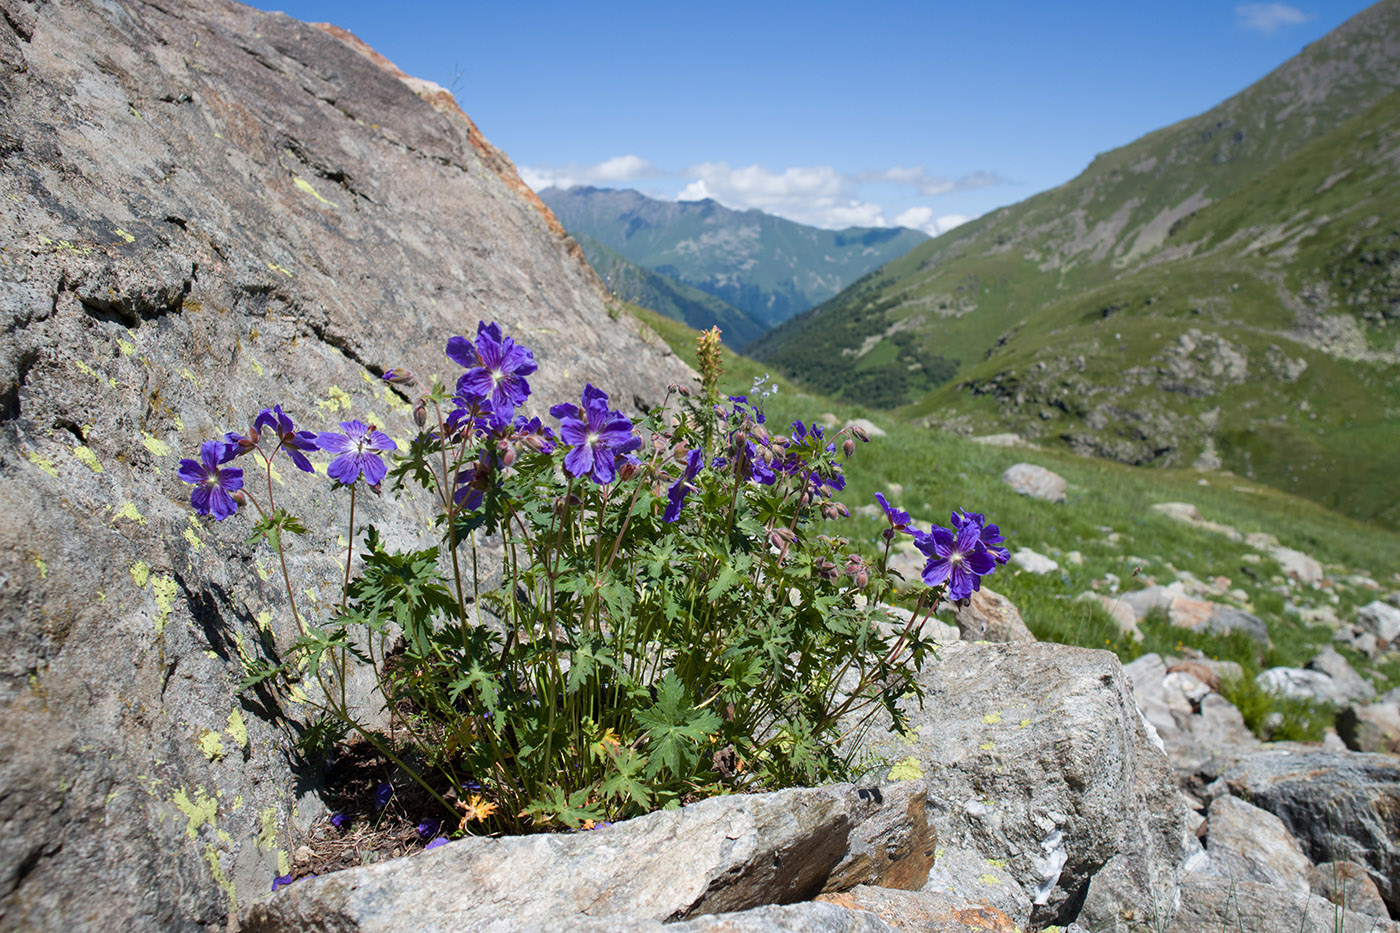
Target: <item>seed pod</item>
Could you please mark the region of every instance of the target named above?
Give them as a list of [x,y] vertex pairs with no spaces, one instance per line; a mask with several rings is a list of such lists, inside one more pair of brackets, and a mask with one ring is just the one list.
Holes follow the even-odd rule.
[[842,502],[834,502],[832,505],[834,510],[842,517],[849,517],[849,510]]
[[545,444],[545,440],[542,435],[532,434],[527,434],[522,438],[522,442],[532,450],[536,452],[543,451]]
[[754,438],[761,444],[769,444],[770,436],[767,430],[762,425],[756,424],[752,426],[751,433]]
[[684,385],[678,385],[677,390],[681,396],[687,398],[691,397],[692,392],[690,388]]
[[383,380],[392,384],[406,384],[414,381],[414,375],[410,370],[402,368],[394,368],[385,372],[382,378]]
[[868,574],[866,570],[862,569],[855,577],[855,583],[858,588],[864,588],[869,582]]

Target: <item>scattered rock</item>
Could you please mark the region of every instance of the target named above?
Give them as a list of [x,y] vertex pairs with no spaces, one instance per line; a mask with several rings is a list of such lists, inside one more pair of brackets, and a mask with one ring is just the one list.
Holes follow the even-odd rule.
[[1394,933],[1396,926],[1389,921],[1348,910],[1338,911],[1334,905],[1306,891],[1297,891],[1249,881],[1230,881],[1208,878],[1192,878],[1182,886],[1179,906],[1168,927],[1171,933],[1220,933],[1224,931],[1249,931],[1253,933],[1296,931],[1339,933]]
[[1313,863],[1349,859],[1365,867],[1393,914],[1400,914],[1400,762],[1383,755],[1346,752],[1266,750],[1249,755],[1221,775],[1230,792],[1280,817]]
[[1325,648],[1306,665],[1307,669],[1321,672],[1329,676],[1334,686],[1345,700],[1364,702],[1375,698],[1375,688],[1359,674],[1342,655],[1329,645]]
[[857,910],[868,911],[895,929],[931,933],[1020,933],[1021,926],[997,908],[939,893],[898,891],[880,887],[861,886],[842,894],[821,896],[825,902]]
[[819,415],[817,419],[823,426],[831,428],[837,427],[841,422],[834,413],[828,412],[824,412]]
[[995,642],[1028,642],[1036,640],[1025,624],[1015,605],[1008,598],[984,587],[971,595],[967,605],[958,607],[955,612],[955,620],[964,640]]
[[987,435],[974,436],[969,439],[973,442],[986,446],[1003,448],[1032,446],[1016,433],[1000,433]]
[[1378,641],[1387,645],[1396,641],[1400,636],[1400,609],[1378,600],[1363,606],[1357,610],[1356,623],[1363,631],[1373,634]]
[[1226,877],[1239,881],[1253,881],[1301,891],[1310,891],[1311,863],[1303,853],[1298,842],[1277,816],[1230,795],[1223,795],[1212,801],[1208,812],[1206,849],[1214,866]]
[[1043,574],[1059,570],[1059,565],[1056,561],[1029,548],[1020,548],[1012,555],[1011,562],[1026,572],[1037,574]]
[[1121,599],[1092,592],[1085,592],[1076,597],[1076,601],[1095,602],[1103,608],[1113,619],[1122,634],[1140,642],[1143,636],[1138,626],[1137,617],[1130,606],[1124,603]]
[[1345,746],[1354,751],[1400,754],[1400,702],[1379,702],[1366,705],[1354,705],[1343,711],[1337,716],[1337,731]]
[[867,419],[863,418],[856,418],[846,422],[846,428],[858,428],[862,430],[870,437],[884,437],[888,433]]
[[1205,683],[1183,670],[1169,671],[1163,657],[1154,653],[1143,655],[1124,667],[1124,673],[1130,680],[1136,705],[1166,753],[1179,779],[1185,783],[1209,783],[1238,758],[1258,748],[1260,743],[1244,723],[1240,712]]
[[831,871],[842,861],[861,802],[851,785],[712,798],[675,811],[661,811],[588,833],[462,839],[428,852],[303,880],[248,909],[242,928],[249,933],[290,933],[294,931],[398,931],[410,917],[414,929],[472,930],[520,928],[571,917],[621,915],[660,921],[807,900],[820,893]]
[[1387,908],[1377,888],[1364,867],[1352,861],[1332,861],[1322,863],[1312,868],[1310,876],[1312,890],[1334,904],[1344,907],[1348,910],[1376,917],[1387,918]]
[[1302,552],[1287,547],[1277,546],[1269,549],[1268,553],[1279,565],[1284,575],[1303,583],[1315,584],[1323,581],[1324,573],[1322,565],[1312,557]]
[[1029,463],[1019,463],[1007,469],[1002,476],[1002,481],[1015,491],[1032,498],[1053,502],[1065,502],[1067,483],[1063,478],[1048,469]]
[[1154,510],[1169,517],[1201,529],[1223,535],[1233,541],[1240,541],[1244,538],[1239,531],[1231,526],[1207,520],[1194,504],[1179,502],[1168,502],[1152,505]]
[[1282,697],[1312,700],[1339,705],[1346,704],[1346,696],[1331,677],[1319,671],[1298,668],[1276,667],[1261,672],[1255,679],[1256,686],[1266,691]]

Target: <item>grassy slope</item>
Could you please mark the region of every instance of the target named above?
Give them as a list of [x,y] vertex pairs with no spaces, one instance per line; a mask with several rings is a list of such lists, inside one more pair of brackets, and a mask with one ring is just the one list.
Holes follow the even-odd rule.
[[[1400,382],[1391,363],[1363,362],[1320,350],[1307,324],[1321,313],[1349,315],[1352,342],[1394,353],[1400,321],[1400,175],[1395,172],[1400,100],[1390,89],[1400,83],[1400,2],[1379,4],[1221,107],[1100,157],[1075,181],[957,229],[869,275],[826,304],[770,332],[749,349],[821,391],[947,421],[950,413],[977,431],[1006,429],[1133,462],[1191,464],[1211,434],[1198,417],[1220,410],[1213,440],[1228,467],[1349,512],[1400,526],[1400,495],[1388,480],[1400,466]],[[1190,329],[1223,336],[1249,359],[1250,376],[1242,385],[1209,387],[1209,393],[1164,392],[1161,382],[1129,371],[1162,366],[1173,344]],[[1283,383],[1269,364],[1270,354],[1309,363],[1301,380]],[[1067,373],[1061,362],[1082,356],[1084,369]]]
[[[1379,594],[1344,581],[1350,573],[1365,573],[1392,590],[1400,583],[1400,535],[1346,518],[1311,501],[1222,474],[1165,469],[1148,470],[1059,451],[991,448],[950,434],[927,430],[894,416],[816,395],[779,380],[782,389],[765,405],[771,421],[782,425],[798,417],[809,421],[828,411],[843,420],[866,416],[889,433],[859,448],[847,467],[848,485],[840,498],[852,509],[873,502],[873,493],[903,485],[895,503],[909,510],[919,523],[943,522],[954,506],[985,513],[1007,533],[1010,548],[1027,547],[1061,558],[1061,573],[1038,576],[999,570],[989,584],[1016,603],[1039,638],[1114,650],[1127,660],[1146,650],[1176,651],[1179,643],[1192,644],[1211,654],[1256,666],[1303,663],[1331,639],[1328,629],[1306,626],[1284,608],[1286,600],[1302,606],[1333,604],[1341,618]],[[1201,580],[1223,575],[1249,595],[1249,607],[1269,624],[1274,646],[1265,653],[1243,640],[1197,636],[1165,624],[1144,624],[1148,642],[1142,646],[1120,640],[1116,626],[1099,608],[1070,601],[1108,573],[1117,574],[1131,590],[1134,567],[1142,567],[1142,579],[1171,582],[1175,569],[1192,571]],[[1284,582],[1271,560],[1251,563],[1252,549],[1158,514],[1150,506],[1163,501],[1194,502],[1208,518],[1247,531],[1264,531],[1324,562],[1338,584],[1328,591]],[[1069,502],[1061,506],[1019,496],[999,480],[1005,468],[1026,460],[1056,471],[1070,483]],[[629,308],[694,366],[694,333],[680,324],[642,309]],[[853,514],[834,529],[871,555],[880,548],[881,521]],[[742,392],[767,370],[763,363],[726,351],[724,390]],[[1379,672],[1383,682],[1400,683],[1400,664]],[[1076,567],[1062,558],[1070,550],[1082,553],[1084,564]],[[1123,536],[1115,545],[1108,541],[1109,530]],[[1359,670],[1368,666],[1353,656]]]

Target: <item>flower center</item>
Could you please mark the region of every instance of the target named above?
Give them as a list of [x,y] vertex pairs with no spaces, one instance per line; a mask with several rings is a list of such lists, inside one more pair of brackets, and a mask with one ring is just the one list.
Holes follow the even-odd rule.
[[954,551],[949,558],[950,562],[954,564],[960,564],[964,559],[964,555],[960,552]]
[[491,374],[493,385],[498,384],[504,377],[503,372],[499,370],[494,370]]
[[585,443],[590,447],[597,443],[599,439],[599,434],[595,432],[596,433],[590,433],[586,436]]
[[219,476],[217,472],[207,475],[205,481],[205,485],[211,488],[219,486]]

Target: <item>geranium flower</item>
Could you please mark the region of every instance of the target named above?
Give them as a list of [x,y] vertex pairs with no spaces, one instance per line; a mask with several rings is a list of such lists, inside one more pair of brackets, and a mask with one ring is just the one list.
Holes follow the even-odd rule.
[[424,850],[428,850],[435,849],[447,844],[449,840],[443,836],[439,836],[434,839],[425,845]]
[[946,582],[948,586],[948,598],[954,601],[964,599],[980,588],[980,576],[991,573],[997,565],[980,540],[981,527],[975,522],[965,518],[956,534],[938,526],[933,526],[929,533],[915,532],[914,539],[916,547],[930,558],[923,569],[922,578],[928,586],[937,586]]
[[283,448],[296,466],[307,473],[314,472],[314,467],[303,453],[319,450],[316,433],[308,430],[297,431],[291,419],[277,405],[272,409],[263,409],[254,422],[254,430],[269,430],[277,436]]
[[481,396],[490,400],[497,415],[508,420],[530,394],[529,383],[524,377],[536,371],[537,365],[530,350],[503,336],[498,324],[479,322],[477,338],[474,344],[459,336],[450,338],[446,351],[448,356],[469,370],[458,379],[457,394]]
[[572,446],[564,460],[564,468],[572,477],[587,476],[600,485],[611,482],[616,475],[618,460],[641,446],[641,438],[634,433],[631,421],[619,411],[608,409],[608,395],[588,383],[582,394],[582,409],[568,402],[551,406],[550,413],[561,421],[560,436],[564,442]]
[[663,522],[672,523],[678,521],[685,500],[690,491],[695,488],[692,483],[704,465],[704,454],[700,449],[693,449],[688,455],[686,468],[681,478],[677,479],[668,489],[668,505],[663,514]]
[[396,450],[397,444],[387,435],[357,420],[340,423],[346,433],[322,432],[317,436],[317,442],[324,451],[341,454],[328,465],[327,473],[333,479],[346,486],[353,485],[362,475],[370,486],[378,486],[387,474],[387,467],[378,452]]
[[238,468],[220,466],[227,461],[227,446],[223,441],[211,440],[201,444],[201,463],[191,459],[183,459],[178,470],[179,479],[196,486],[191,495],[191,504],[199,515],[213,515],[216,520],[223,520],[236,513],[238,506],[231,494],[243,488],[243,471]]
[[392,785],[386,782],[380,782],[376,787],[374,802],[376,809],[382,810],[386,807],[393,795],[393,789]]
[[958,530],[963,522],[969,520],[976,522],[981,529],[979,539],[999,566],[1010,562],[1010,553],[1008,549],[1000,546],[1005,540],[997,525],[990,525],[986,523],[983,513],[968,513],[958,510],[951,514],[951,523],[954,530]]
[[[909,512],[892,507],[882,493],[876,492],[875,498],[883,510],[893,530],[905,530],[910,522]],[[957,527],[956,520],[953,527]]]

